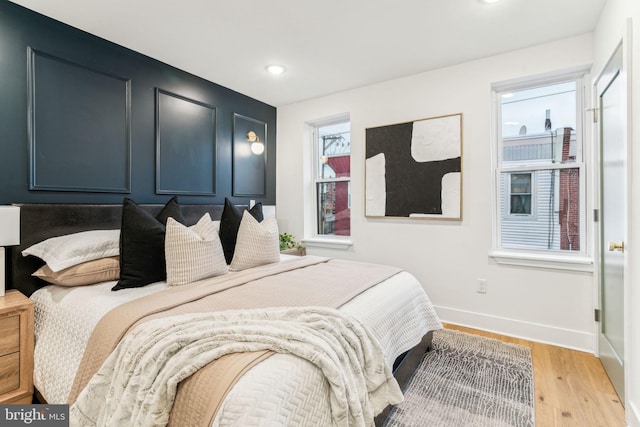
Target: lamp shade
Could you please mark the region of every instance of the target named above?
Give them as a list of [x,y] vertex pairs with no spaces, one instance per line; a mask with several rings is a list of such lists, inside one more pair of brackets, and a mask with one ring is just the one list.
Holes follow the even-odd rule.
[[20,242],[20,208],[16,206],[0,206],[0,246],[4,247],[5,246],[18,245]]
[[258,140],[258,141],[252,143],[251,146],[251,150],[253,154],[258,155],[262,154],[263,153],[265,148],[263,143],[262,142]]

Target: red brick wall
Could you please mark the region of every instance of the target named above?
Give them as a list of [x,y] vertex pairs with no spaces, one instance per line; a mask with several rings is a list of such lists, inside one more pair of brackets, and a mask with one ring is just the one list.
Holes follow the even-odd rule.
[[[561,234],[560,246],[562,250],[580,251],[580,231],[579,226],[580,222],[579,213],[580,202],[579,197],[579,169],[575,169],[564,169],[560,170],[559,194],[560,200],[559,223]],[[571,128],[564,128],[562,151],[562,162],[570,162],[575,160],[575,156],[570,156],[570,150]]]

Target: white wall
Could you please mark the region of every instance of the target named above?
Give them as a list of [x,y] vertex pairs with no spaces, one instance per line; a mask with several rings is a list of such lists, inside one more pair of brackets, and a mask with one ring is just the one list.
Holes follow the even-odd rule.
[[[593,351],[595,343],[593,313],[595,304],[592,274],[497,265],[488,256],[492,243],[491,113],[491,83],[591,64],[593,39],[590,34],[365,87],[278,108],[277,213],[281,230],[302,237],[305,223],[302,207],[310,195],[309,178],[302,166],[309,155],[304,123],[343,113],[350,113],[352,134],[352,233],[354,246],[348,251],[309,248],[310,254],[379,262],[401,266],[413,274],[421,281],[443,320],[569,347]],[[365,128],[460,112],[463,112],[463,221],[369,219],[364,217],[364,150]],[[486,295],[476,293],[477,278],[488,280],[488,291]]]
[[[628,263],[626,282],[625,321],[625,362],[626,414],[628,426],[640,427],[640,309],[640,252],[636,248],[640,243],[640,225],[638,221],[640,210],[640,173],[634,172],[634,165],[640,165],[640,3],[636,0],[608,0],[595,33],[593,77],[597,76],[604,66],[620,41],[624,38],[624,43],[629,43],[632,49],[630,67],[629,81],[632,91],[629,95],[631,100],[631,141],[628,160],[631,173],[630,200],[631,205],[629,215],[630,220],[629,241],[625,243]],[[628,18],[631,18],[632,36],[627,39],[626,34]]]

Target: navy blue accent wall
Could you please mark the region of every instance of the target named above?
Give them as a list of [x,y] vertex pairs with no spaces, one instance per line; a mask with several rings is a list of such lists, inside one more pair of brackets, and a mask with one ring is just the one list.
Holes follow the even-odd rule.
[[[275,204],[276,108],[143,55],[69,26],[4,0],[0,0],[0,204],[23,203],[120,203],[125,195],[140,203],[164,203],[170,196],[156,192],[156,88],[215,108],[215,114],[215,195],[200,195],[179,194],[182,203],[223,203],[226,196],[236,203],[248,203],[249,198],[268,204]],[[111,76],[129,80],[130,90],[130,193],[94,191],[81,188],[77,191],[40,188],[30,190],[30,154],[28,68],[29,49]],[[239,114],[267,124],[266,193],[265,197],[233,197],[232,180],[233,114]],[[48,181],[73,182],[78,180],[72,167],[62,167],[57,170],[45,170]],[[94,120],[83,120],[80,116],[73,125],[78,127],[80,135],[95,133],[97,124]],[[200,172],[184,167],[178,170],[162,173],[202,176]],[[214,40],[208,51],[193,50],[192,55],[216,55]],[[66,79],[70,98],[76,93],[73,80]],[[56,108],[57,102],[44,103],[39,101],[38,108]],[[88,182],[109,180],[87,176]],[[110,173],[107,167],[95,167],[101,173]],[[47,158],[38,158],[36,164],[45,165]],[[189,178],[179,178],[179,182],[187,182]],[[113,173],[123,174],[122,169]]]

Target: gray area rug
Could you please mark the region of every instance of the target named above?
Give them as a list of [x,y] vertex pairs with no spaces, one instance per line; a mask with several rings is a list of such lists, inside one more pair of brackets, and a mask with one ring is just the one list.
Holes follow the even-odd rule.
[[392,427],[443,426],[535,426],[533,369],[530,348],[506,343],[496,340],[451,330],[441,330],[434,333],[433,350],[428,352],[404,390],[405,401],[393,408],[383,426]]

